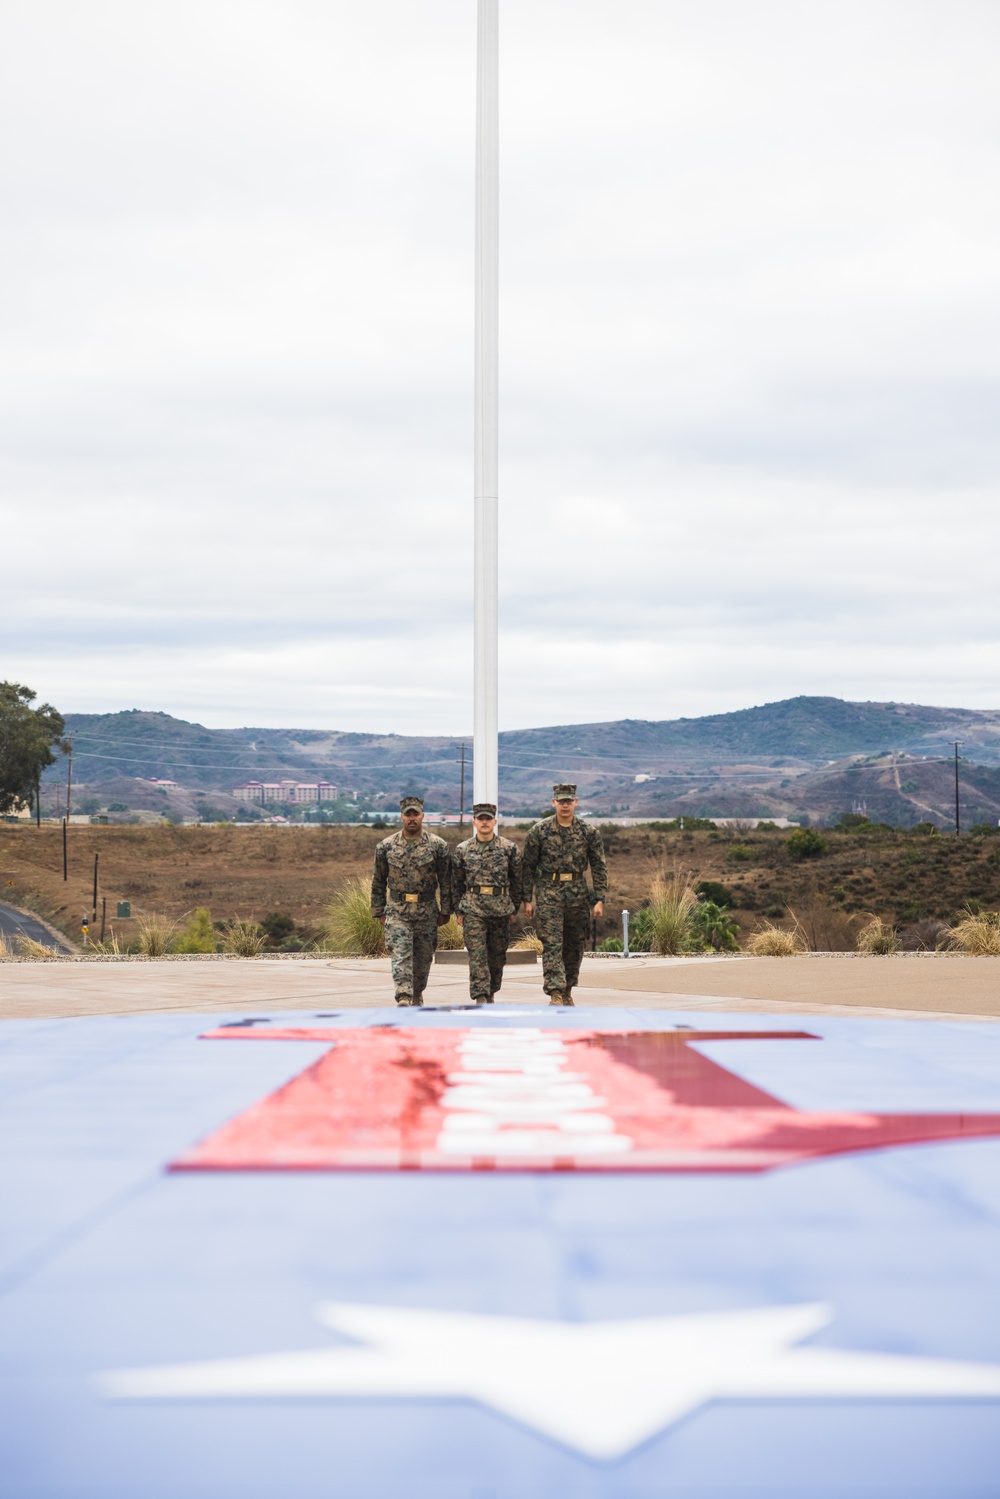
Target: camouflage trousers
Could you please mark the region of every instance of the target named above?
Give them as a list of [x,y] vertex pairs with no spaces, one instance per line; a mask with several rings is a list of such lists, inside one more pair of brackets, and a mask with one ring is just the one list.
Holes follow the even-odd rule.
[[437,943],[437,908],[428,914],[405,920],[391,910],[387,911],[385,921],[385,939],[391,955],[391,966],[395,998],[407,995],[415,998],[422,994],[426,986]]
[[574,987],[578,981],[581,964],[591,927],[591,906],[540,901],[536,907],[535,930],[542,942],[543,988],[545,993],[563,992]]
[[469,954],[470,997],[476,1002],[487,1001],[501,987],[510,933],[509,916],[486,917],[475,914],[463,914],[463,927],[465,946]]

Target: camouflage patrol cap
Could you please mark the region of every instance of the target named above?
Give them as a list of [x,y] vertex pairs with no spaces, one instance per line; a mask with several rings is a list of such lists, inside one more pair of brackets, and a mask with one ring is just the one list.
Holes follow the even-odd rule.
[[474,817],[481,815],[495,817],[497,812],[497,807],[494,803],[482,802],[473,804],[472,811]]
[[404,813],[409,810],[415,810],[423,812],[424,808],[424,803],[422,798],[412,795],[402,797],[400,804],[400,810]]
[[577,794],[577,786],[572,784],[564,783],[553,786],[553,798],[556,800],[572,800],[576,798]]

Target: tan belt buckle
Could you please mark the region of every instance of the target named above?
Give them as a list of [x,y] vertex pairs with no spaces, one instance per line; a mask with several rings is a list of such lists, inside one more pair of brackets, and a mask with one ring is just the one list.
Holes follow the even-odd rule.
[[571,881],[573,877],[572,873],[560,873],[559,878],[560,881]]
[[419,894],[415,893],[404,893],[404,901],[407,903],[417,903],[419,900]]
[[481,886],[478,891],[482,895],[491,895],[495,892],[492,886]]

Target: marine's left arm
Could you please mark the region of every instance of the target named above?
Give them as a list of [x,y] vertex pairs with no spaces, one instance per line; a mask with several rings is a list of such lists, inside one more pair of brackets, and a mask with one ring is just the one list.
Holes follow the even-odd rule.
[[441,840],[440,845],[435,851],[435,863],[440,895],[440,925],[452,915],[453,906],[452,857],[447,845]]
[[588,855],[593,887],[593,905],[602,904],[607,895],[608,889],[608,873],[603,841],[600,833],[596,828],[588,827],[586,831]]
[[522,879],[521,856],[517,846],[512,843],[508,853],[508,886],[510,897],[516,913],[522,902]]

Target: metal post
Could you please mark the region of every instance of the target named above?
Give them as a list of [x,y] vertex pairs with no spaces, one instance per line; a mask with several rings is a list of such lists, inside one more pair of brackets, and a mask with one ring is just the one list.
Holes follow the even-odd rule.
[[98,892],[98,870],[99,854],[95,852],[94,863],[93,888],[92,917],[92,924],[96,924]]
[[475,476],[474,573],[474,801],[498,804],[497,584],[498,530],[498,223],[499,201],[498,0],[478,0],[477,149],[476,181],[474,466]]
[[106,917],[106,906],[107,904],[106,897],[102,897],[101,929],[100,934],[100,941],[103,945],[105,939]]
[[66,815],[67,821],[70,814],[71,808],[71,786],[72,764],[72,740],[71,740],[68,755],[67,777],[66,800]]
[[63,857],[63,878],[65,882],[68,878],[68,864],[67,841],[67,820],[64,815],[62,827]]
[[460,792],[460,818],[459,827],[464,828],[464,808],[465,786],[465,745],[463,741],[461,748]]
[[962,741],[954,741],[954,770],[955,792],[955,830],[957,837],[960,833],[959,787],[959,764],[958,749]]
[[623,958],[629,958],[629,914],[628,910],[623,910],[622,914],[623,930]]

